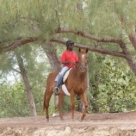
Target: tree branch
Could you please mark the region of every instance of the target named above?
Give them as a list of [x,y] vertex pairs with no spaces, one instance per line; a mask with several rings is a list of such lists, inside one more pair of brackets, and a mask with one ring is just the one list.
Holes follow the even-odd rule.
[[37,37],[29,37],[27,38],[22,39],[24,38],[17,39],[14,43],[13,43],[5,47],[1,48],[0,49],[0,53],[4,51],[5,52],[7,52],[13,50],[18,47],[31,42],[37,41],[40,39]]
[[18,70],[13,68],[11,69],[16,72],[21,74],[22,73]]
[[[30,37],[26,38],[21,38],[17,40],[13,43],[7,46],[0,49],[0,52],[4,51],[5,52],[6,52],[10,51],[18,47],[31,42],[38,41],[39,39],[39,37]],[[87,38],[98,41],[99,42],[110,42],[117,43],[119,44],[123,42],[121,40],[113,39],[100,38],[90,35],[78,31],[78,32],[70,30],[58,30],[59,33],[73,33],[77,35],[80,35]],[[125,53],[121,52],[117,52],[104,49],[100,48],[94,48],[90,47],[80,44],[75,44],[75,47],[86,48],[90,50],[91,51],[93,51],[99,53],[110,55],[114,56],[119,57],[125,58]],[[65,44],[65,41],[56,39],[52,39],[49,41],[53,42],[62,43],[60,44]],[[124,47],[124,44],[121,44],[121,46],[123,45]]]
[[112,43],[117,43],[118,44],[122,41],[120,39],[108,38],[102,38],[96,37],[92,35],[79,31],[69,30],[62,29],[58,29],[57,31],[56,29],[56,33],[72,33],[76,35],[81,36],[85,38],[93,40],[99,42],[103,42]]
[[132,32],[129,34],[128,35],[130,40],[135,50],[136,50],[136,33]]
[[[86,48],[91,51],[104,54],[111,55],[113,56],[125,58],[125,54],[121,52],[117,52],[103,49],[101,48],[97,48],[99,47],[95,48],[90,47],[80,44],[74,44],[75,47],[84,48]],[[56,39],[51,39],[52,42],[56,42],[61,44],[65,44],[65,41],[60,40]]]
[[81,36],[85,38],[93,40],[97,42],[113,43],[115,43],[119,45],[122,50],[122,53],[124,53],[124,55],[122,54],[121,56],[123,57],[125,55],[129,55],[130,57],[130,54],[128,50],[128,49],[125,44],[121,39],[109,38],[101,38],[85,33],[80,31],[68,30],[63,29],[59,29],[55,31],[57,32],[55,33],[72,33],[76,35]]

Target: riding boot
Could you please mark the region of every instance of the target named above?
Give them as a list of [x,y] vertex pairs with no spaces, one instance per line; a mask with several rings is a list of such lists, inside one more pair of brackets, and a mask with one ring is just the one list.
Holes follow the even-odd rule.
[[63,76],[59,74],[57,78],[56,85],[56,87],[54,88],[54,92],[57,96],[59,93],[59,89],[62,82]]

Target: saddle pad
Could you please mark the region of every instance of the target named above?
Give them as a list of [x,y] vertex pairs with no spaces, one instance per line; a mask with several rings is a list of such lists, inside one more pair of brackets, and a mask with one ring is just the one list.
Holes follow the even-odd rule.
[[70,96],[70,94],[67,89],[64,83],[62,86],[62,89],[63,91],[66,95]]
[[69,73],[72,68],[70,68],[65,74],[63,78],[63,84],[65,82],[68,77]]

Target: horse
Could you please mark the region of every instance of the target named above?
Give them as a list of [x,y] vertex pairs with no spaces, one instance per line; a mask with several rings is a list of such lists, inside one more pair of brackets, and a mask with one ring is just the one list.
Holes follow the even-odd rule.
[[[74,68],[72,68],[66,81],[65,82],[66,87],[70,94],[71,106],[72,118],[74,121],[74,117],[75,101],[75,96],[79,96],[81,99],[83,103],[83,109],[82,113],[81,120],[82,121],[86,115],[88,104],[86,96],[87,80],[86,81],[87,65],[87,57],[88,49],[79,48],[79,56],[78,54],[79,60],[77,64],[76,64]],[[55,84],[55,79],[58,73],[59,72],[52,72],[54,73],[50,73],[47,79],[47,84],[44,96],[43,107],[43,112],[45,111],[46,113],[46,117],[48,123],[49,121],[49,112],[48,114],[49,102],[51,97],[53,93],[53,89],[54,89],[56,82]],[[63,120],[62,108],[62,104],[64,99],[65,94],[62,89],[59,90],[58,101],[57,108],[58,108],[60,119]]]

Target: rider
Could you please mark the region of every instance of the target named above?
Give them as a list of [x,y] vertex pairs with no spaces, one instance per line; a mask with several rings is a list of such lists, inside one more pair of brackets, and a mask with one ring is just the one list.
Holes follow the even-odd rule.
[[56,87],[54,88],[54,92],[57,96],[58,95],[59,89],[64,75],[67,70],[69,70],[69,69],[74,67],[74,66],[78,61],[78,56],[76,52],[74,50],[73,52],[74,42],[70,40],[69,39],[66,43],[67,50],[65,50],[62,54],[61,58],[61,62],[63,65],[62,69],[61,70],[55,79],[56,83]]

